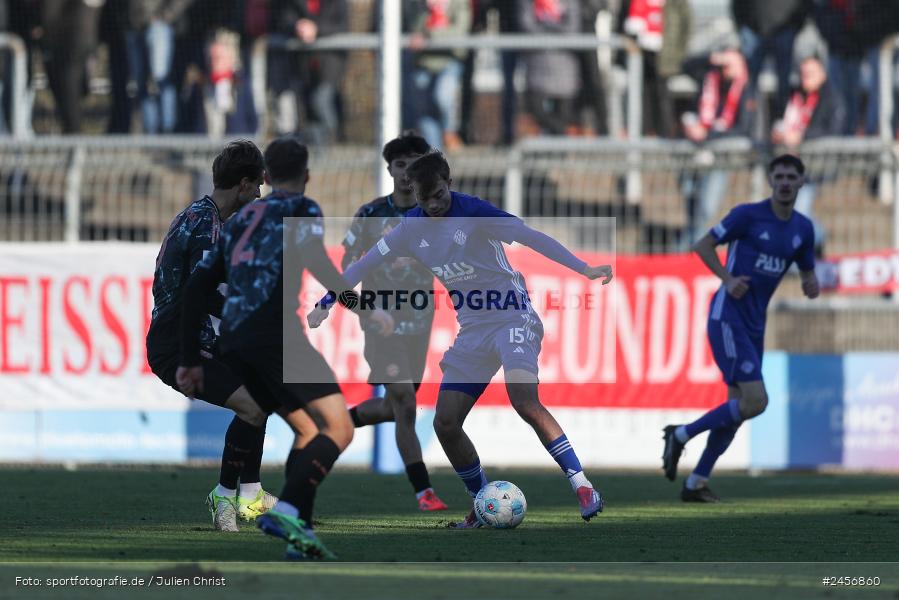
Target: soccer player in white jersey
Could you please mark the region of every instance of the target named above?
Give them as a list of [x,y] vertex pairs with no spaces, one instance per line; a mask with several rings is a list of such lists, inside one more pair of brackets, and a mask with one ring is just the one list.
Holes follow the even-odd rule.
[[[764,201],[738,205],[717,225],[695,244],[694,250],[713,273],[723,281],[712,300],[708,322],[708,336],[714,358],[728,387],[728,400],[689,424],[666,426],[664,432],[663,469],[668,480],[675,481],[679,458],[688,440],[705,431],[709,431],[706,447],[694,471],[684,483],[680,496],[684,502],[717,502],[721,499],[709,489],[708,480],[717,459],[726,451],[741,423],[762,413],[767,406],[768,398],[761,372],[767,305],[792,262],[798,265],[803,293],[810,299],[819,296],[819,286],[814,270],[814,230],[810,220],[793,209],[797,195],[805,180],[805,167],[800,159],[791,155],[781,155],[771,161],[767,172],[773,194]],[[729,244],[726,265],[719,260],[715,247],[721,244]]]

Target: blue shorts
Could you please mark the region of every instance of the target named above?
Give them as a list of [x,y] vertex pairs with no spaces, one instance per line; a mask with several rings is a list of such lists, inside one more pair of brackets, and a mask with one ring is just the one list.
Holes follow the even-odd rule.
[[451,347],[447,350],[440,364],[443,374],[440,390],[460,391],[478,399],[501,366],[505,371],[519,369],[538,374],[538,359],[544,334],[542,322],[533,315],[520,315],[516,320],[504,319],[500,322],[462,328]]
[[764,349],[764,336],[753,336],[743,327],[724,320],[717,320],[709,319],[707,328],[709,341],[715,361],[722,373],[724,381],[729,385],[734,385],[738,382],[758,381],[762,380],[761,368]]

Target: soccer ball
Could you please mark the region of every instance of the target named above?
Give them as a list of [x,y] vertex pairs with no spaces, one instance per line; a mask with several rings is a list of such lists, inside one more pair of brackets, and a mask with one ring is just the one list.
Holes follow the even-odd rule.
[[527,508],[526,500],[521,490],[515,485],[506,481],[493,481],[484,486],[475,497],[474,506],[474,512],[479,522],[486,526],[498,529],[508,529],[516,527],[523,521]]

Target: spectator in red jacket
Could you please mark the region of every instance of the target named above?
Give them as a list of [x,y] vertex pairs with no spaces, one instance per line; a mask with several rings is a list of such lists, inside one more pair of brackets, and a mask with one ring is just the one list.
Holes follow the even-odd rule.
[[[823,64],[817,57],[807,57],[800,64],[800,86],[792,94],[781,119],[775,123],[772,133],[772,142],[786,146],[789,152],[797,153],[797,147],[805,141],[823,137],[843,135],[846,112],[842,97],[828,81],[827,73]],[[824,238],[824,229],[814,216],[813,206],[816,195],[816,182],[809,181],[801,188],[796,200],[795,209],[812,220],[814,227],[816,248],[821,248]]]

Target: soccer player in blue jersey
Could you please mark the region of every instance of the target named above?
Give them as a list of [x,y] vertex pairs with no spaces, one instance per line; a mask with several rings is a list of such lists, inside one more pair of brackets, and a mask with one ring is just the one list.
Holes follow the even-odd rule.
[[[232,365],[260,407],[269,413],[277,411],[297,433],[286,466],[286,481],[276,505],[255,521],[265,533],[288,540],[288,558],[317,559],[334,557],[314,534],[312,517],[316,490],[353,437],[353,427],[340,389],[326,360],[314,349],[296,319],[303,273],[307,268],[314,277],[330,289],[342,291],[350,288],[326,254],[323,242],[324,228],[321,211],[317,203],[306,196],[308,149],[294,137],[275,139],[265,151],[266,172],[274,190],[268,197],[248,205],[226,223],[212,253],[200,263],[185,285],[181,323],[181,361],[175,377],[183,393],[193,396],[215,383],[206,379],[200,358],[200,333],[205,299],[222,279],[229,285],[222,313],[220,345],[223,357]],[[385,334],[393,330],[393,320],[384,312],[371,317]],[[286,268],[284,247],[287,239],[300,264]],[[310,415],[319,428],[311,439],[301,434]]]
[[[416,394],[422,380],[430,338],[433,315],[433,304],[425,310],[406,309],[392,312],[396,328],[388,338],[366,329],[364,355],[371,369],[368,383],[385,386],[386,396],[369,399],[352,408],[350,414],[355,426],[360,427],[385,422],[395,421],[395,440],[409,480],[414,490],[421,511],[440,511],[448,508],[433,490],[415,429],[416,417]],[[394,184],[393,192],[363,205],[357,212],[343,242],[346,251],[341,264],[344,269],[357,260],[388,231],[397,225],[403,216],[417,205],[411,188],[405,177],[406,167],[430,150],[428,141],[414,133],[407,133],[385,144],[382,154]],[[372,291],[401,288],[433,291],[433,272],[407,258],[399,258],[382,264],[363,280],[363,289]]]
[[[157,258],[153,284],[154,307],[146,341],[148,363],[155,374],[166,384],[178,390],[175,376],[179,358],[180,342],[180,322],[183,288],[188,278],[204,256],[212,251],[220,235],[223,223],[244,206],[259,197],[264,169],[263,155],[252,141],[238,140],[228,144],[214,160],[212,168],[214,189],[212,193],[192,203],[175,217],[164,239]],[[215,530],[231,532],[238,531],[237,517],[250,522],[270,508],[278,499],[261,488],[260,472],[267,415],[255,402],[232,369],[222,358],[218,350],[217,335],[208,316],[204,315],[200,337],[203,354],[199,361],[209,385],[196,397],[212,404],[230,409],[235,415],[226,432],[218,484],[206,497]],[[207,312],[219,317],[224,297],[214,289],[207,297]],[[310,419],[305,428],[314,430],[315,426]]]
[[[767,306],[774,292],[792,263],[798,264],[803,292],[809,299],[819,296],[819,286],[814,270],[814,233],[811,221],[793,209],[797,195],[805,179],[805,167],[800,159],[791,155],[781,155],[771,161],[767,172],[773,195],[764,201],[737,206],[694,246],[694,250],[713,273],[723,281],[712,300],[708,322],[708,336],[714,358],[728,387],[728,400],[689,424],[666,426],[664,432],[663,470],[670,481],[676,480],[677,465],[685,444],[699,433],[709,431],[706,447],[695,469],[685,482],[680,497],[686,502],[717,502],[721,499],[709,489],[708,480],[717,459],[726,451],[741,423],[762,413],[767,406],[768,398],[761,372]],[[715,248],[721,244],[729,244],[726,265],[721,264]]]
[[[400,257],[411,257],[432,271],[447,290],[456,312],[461,331],[441,362],[443,372],[434,421],[435,431],[446,454],[472,497],[488,482],[474,445],[461,426],[494,374],[503,366],[507,391],[513,408],[530,426],[568,478],[580,504],[581,517],[588,521],[603,509],[603,500],[584,474],[579,459],[557,421],[539,401],[537,360],[543,335],[543,326],[529,299],[524,278],[509,265],[502,244],[517,241],[591,279],[603,277],[606,284],[613,278],[611,266],[589,266],[547,235],[526,227],[523,221],[478,198],[451,191],[452,180],[449,166],[441,153],[435,151],[416,160],[405,170],[419,207],[408,212],[402,222],[343,273],[349,284],[354,286],[381,263]],[[310,326],[317,327],[327,315],[330,297],[309,314]],[[479,526],[473,510],[458,527],[467,528]]]

